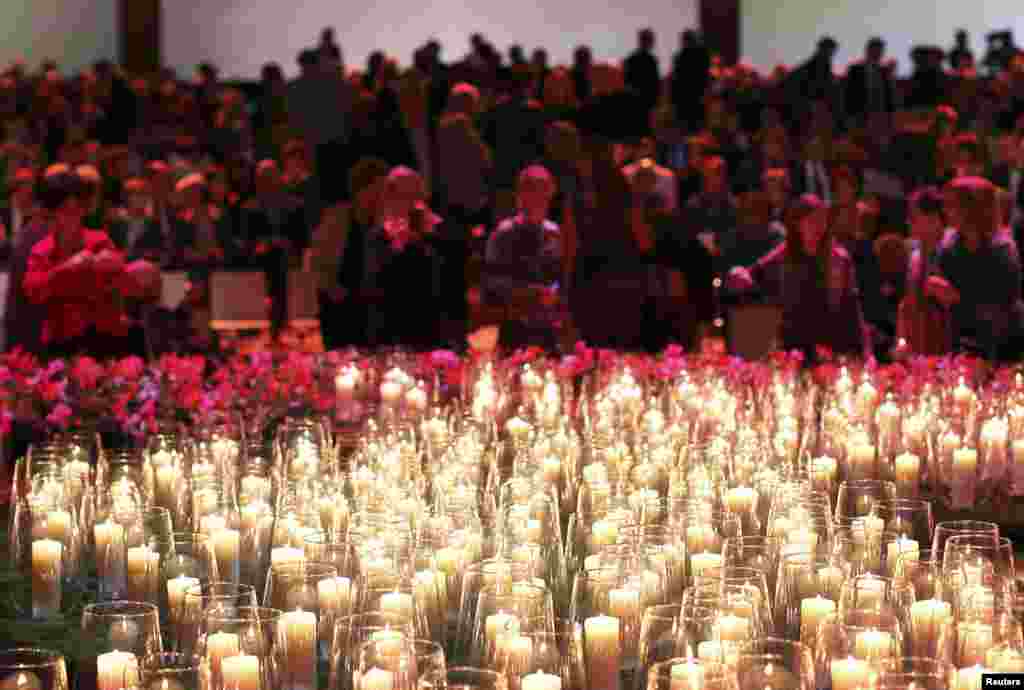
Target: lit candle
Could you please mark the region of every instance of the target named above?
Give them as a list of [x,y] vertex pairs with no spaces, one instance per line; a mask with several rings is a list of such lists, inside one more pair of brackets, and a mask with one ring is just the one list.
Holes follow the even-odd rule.
[[895,574],[898,562],[901,558],[905,561],[914,561],[918,560],[919,554],[919,541],[907,538],[901,536],[895,540],[891,541],[887,544],[887,569],[890,574]]
[[846,659],[832,660],[831,667],[832,690],[863,690],[868,687],[871,674],[871,669],[867,662],[857,659],[850,658]]
[[824,456],[813,459],[812,463],[812,469],[811,473],[813,483],[816,489],[823,489],[831,486],[835,481],[838,475],[838,463],[834,458]]
[[215,677],[220,675],[222,671],[222,663],[224,659],[238,655],[241,651],[239,635],[226,632],[218,632],[207,635],[206,646],[207,657],[211,666],[211,670]]
[[595,545],[600,546],[614,545],[617,541],[618,537],[618,524],[611,520],[596,520],[592,527],[592,531],[593,541]]
[[703,573],[710,569],[719,568],[722,564],[722,555],[714,553],[704,552],[694,554],[690,557],[692,574],[696,578],[702,576]]
[[543,671],[539,671],[535,673],[521,676],[521,690],[561,690],[562,686],[562,678],[558,675],[552,674],[548,674]]
[[271,554],[271,567],[277,567],[299,565],[305,561],[305,555],[302,549],[288,546],[280,546],[272,549]]
[[395,683],[394,672],[378,668],[373,668],[362,675],[360,686],[360,690],[394,690]]
[[386,381],[380,385],[380,393],[382,402],[386,405],[393,406],[402,398],[403,386],[399,383],[395,381]]
[[977,451],[972,448],[959,448],[953,452],[952,476],[953,480],[959,483],[966,483],[974,478],[977,470]]
[[942,626],[946,624],[951,618],[951,604],[935,599],[914,602],[911,606],[911,645],[914,656],[927,657],[933,656],[937,651],[935,647]]
[[827,617],[836,611],[836,605],[834,601],[820,596],[802,599],[801,604],[800,616],[801,642],[813,649],[816,642],[818,631],[821,624]]
[[512,440],[517,442],[521,442],[527,440],[531,431],[529,423],[518,417],[514,417],[506,423],[506,430]]
[[716,543],[714,529],[709,525],[705,524],[689,525],[686,530],[686,541],[688,551],[692,554],[709,551]]
[[989,673],[989,670],[979,665],[959,669],[956,673],[955,682],[953,685],[953,690],[982,690],[982,678],[984,674]]
[[611,615],[617,618],[626,620],[638,618],[640,613],[640,592],[632,589],[612,589],[609,593],[609,611]]
[[224,581],[238,582],[240,578],[240,565],[239,561],[240,547],[240,532],[237,530],[224,528],[213,533],[211,539],[217,562],[219,578]]
[[23,670],[11,674],[0,680],[0,690],[44,690],[44,686],[39,676],[32,672]]
[[857,479],[874,478],[875,454],[875,447],[868,442],[852,442],[848,450],[848,454],[850,469],[850,478]]
[[318,601],[321,614],[329,613],[334,615],[348,611],[351,600],[351,581],[348,577],[338,577],[324,578],[317,583]]
[[719,620],[717,624],[718,636],[721,641],[738,643],[748,641],[751,633],[750,628],[750,620],[742,617],[730,614],[725,614]]
[[140,601],[149,601],[154,598],[156,590],[155,584],[159,569],[159,554],[146,546],[128,548],[127,553],[127,590],[129,600]]
[[699,642],[697,649],[697,657],[702,662],[710,664],[721,664],[724,660],[724,656],[722,644],[718,641],[714,640]]
[[197,578],[187,576],[182,574],[177,577],[168,579],[167,584],[168,603],[169,615],[172,621],[178,621],[181,616],[185,593],[190,588],[199,585],[201,581]]
[[283,637],[284,655],[282,670],[285,680],[283,687],[287,690],[311,690],[316,687],[316,664],[317,620],[314,612],[297,610],[282,614],[279,621],[279,628]]
[[961,623],[958,627],[958,634],[961,664],[966,665],[984,664],[986,652],[994,646],[993,629],[992,625],[981,623]]
[[915,493],[919,482],[921,461],[919,456],[909,452],[905,452],[897,456],[895,460],[895,479],[899,493],[902,495],[911,495]]
[[757,498],[757,493],[752,487],[737,487],[730,490],[725,497],[725,506],[731,512],[744,514],[753,512]]
[[380,600],[380,612],[394,615],[404,621],[412,621],[413,617],[414,605],[413,595],[409,593],[396,591],[383,594]]
[[704,690],[704,668],[690,660],[685,663],[673,664],[670,671],[671,678],[669,690]]
[[519,630],[519,620],[517,616],[502,612],[498,612],[487,617],[485,621],[485,632],[487,641],[492,644],[496,645],[501,636],[508,634],[518,634]]
[[618,690],[621,652],[620,639],[620,624],[617,618],[601,615],[585,619],[584,626],[589,683],[589,690]]
[[833,566],[826,566],[818,570],[818,578],[822,589],[830,594],[838,595],[845,578],[844,572],[840,567],[832,565]]
[[260,662],[258,657],[250,655],[238,655],[223,658],[221,667],[222,683],[223,690],[261,690],[261,681]]
[[406,403],[410,409],[416,412],[421,412],[426,409],[428,401],[426,392],[420,385],[412,388],[406,393],[405,398]]
[[886,586],[885,581],[869,575],[856,580],[856,606],[860,608],[877,608],[882,605]]
[[992,649],[988,655],[989,660],[985,663],[994,671],[998,673],[1012,673],[1019,674],[1024,673],[1024,653],[1015,649],[1010,648],[1003,650]]
[[97,666],[97,690],[120,690],[127,687],[133,687],[132,678],[137,682],[139,670],[137,657],[133,653],[122,651],[114,651],[97,656],[96,660]]
[[59,614],[62,595],[62,565],[63,543],[50,539],[39,539],[32,542],[32,609],[34,618],[44,618]]
[[865,660],[872,661],[892,656],[892,635],[888,632],[877,630],[859,631],[855,638],[854,650],[857,657]]
[[118,592],[124,584],[126,575],[125,570],[125,531],[122,525],[108,520],[104,523],[96,524],[94,528],[94,537],[96,552],[97,573],[100,578],[107,581]]

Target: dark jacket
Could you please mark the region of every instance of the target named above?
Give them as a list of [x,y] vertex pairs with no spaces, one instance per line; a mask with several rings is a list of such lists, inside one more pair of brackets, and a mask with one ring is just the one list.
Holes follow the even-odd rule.
[[[859,62],[850,67],[847,73],[844,86],[844,106],[847,115],[854,118],[859,118],[867,115],[871,107],[869,89],[869,75],[867,63]],[[874,112],[891,112],[893,108],[893,87],[889,72],[880,66],[875,66],[875,71],[878,84],[880,102],[874,104]]]
[[23,285],[28,266],[28,260],[34,246],[48,235],[49,223],[38,218],[23,230],[12,248],[9,265],[10,269],[9,285],[6,308],[4,315],[4,348],[8,351],[18,347],[30,352],[38,353],[41,349],[42,324],[46,316],[46,307],[29,301],[24,291]]

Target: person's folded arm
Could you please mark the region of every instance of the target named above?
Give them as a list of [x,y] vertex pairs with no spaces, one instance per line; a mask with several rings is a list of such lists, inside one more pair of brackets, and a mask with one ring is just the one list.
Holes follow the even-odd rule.
[[51,266],[46,256],[33,252],[29,257],[26,273],[23,283],[25,294],[29,301],[40,304],[55,298],[69,297],[81,294],[83,277],[89,270],[85,263],[81,252],[55,266]]

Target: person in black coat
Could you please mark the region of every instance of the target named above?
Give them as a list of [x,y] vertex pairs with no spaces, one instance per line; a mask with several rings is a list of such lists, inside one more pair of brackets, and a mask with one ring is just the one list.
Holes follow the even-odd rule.
[[849,118],[857,122],[862,122],[872,114],[893,112],[893,88],[890,74],[881,63],[885,49],[885,41],[877,36],[867,42],[864,60],[851,65],[848,70],[844,86],[844,102],[846,114]]
[[655,34],[651,28],[641,30],[638,34],[638,47],[625,61],[623,66],[625,85],[638,95],[638,102],[648,116],[650,112],[657,104],[659,100],[661,87],[661,79],[658,59],[653,53],[655,42]]
[[108,234],[118,249],[125,253],[126,260],[144,259],[159,263],[165,255],[167,249],[164,236],[160,226],[152,211],[152,200],[150,195],[148,182],[142,178],[131,178],[124,183],[125,206],[115,210],[112,219],[108,225]]
[[280,169],[275,161],[265,160],[256,165],[255,196],[243,204],[240,213],[243,237],[249,254],[266,274],[268,294],[271,300],[271,337],[277,341],[288,321],[288,271],[298,261],[309,242],[309,234],[305,222],[305,210],[301,202],[287,193],[282,183]]
[[682,34],[680,51],[675,55],[671,80],[671,98],[678,121],[685,126],[687,132],[696,132],[702,128],[704,116],[704,97],[710,81],[711,57],[709,51],[696,31],[688,30]]

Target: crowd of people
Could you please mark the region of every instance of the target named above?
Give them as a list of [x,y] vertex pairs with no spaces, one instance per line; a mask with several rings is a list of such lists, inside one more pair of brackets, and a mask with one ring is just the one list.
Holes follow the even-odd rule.
[[[190,82],[172,74],[129,75],[104,61],[77,75],[63,76],[54,62],[33,70],[16,63],[0,76],[0,132],[2,139],[0,238],[9,278],[4,345],[46,354],[143,352],[214,347],[208,332],[211,273],[220,270],[261,270],[266,277],[272,336],[277,340],[288,326],[289,277],[296,269],[316,273],[324,347],[458,347],[475,326],[499,323],[502,345],[558,348],[582,338],[594,346],[651,351],[673,341],[691,347],[751,301],[781,306],[780,346],[880,358],[968,349],[995,358],[1015,358],[1024,351],[1024,309],[1017,237],[1024,225],[1024,57],[1009,38],[977,68],[965,34],[949,50],[924,45],[912,51],[912,76],[900,79],[880,37],[867,42],[863,58],[843,70],[834,64],[836,41],[824,36],[804,64],[761,72],[746,64],[723,65],[695,31],[684,31],[672,65],[658,64],[653,30],[640,30],[635,51],[618,64],[597,62],[583,45],[570,66],[550,65],[545,51],[512,46],[506,55],[476,34],[465,57],[445,61],[440,44],[429,41],[404,65],[382,52],[371,55],[363,69],[349,68],[330,30],[298,57],[299,76],[289,81],[280,65],[267,64],[258,84],[225,84],[214,65],[201,64]],[[161,270],[187,271],[189,296],[174,309],[157,304]]]

